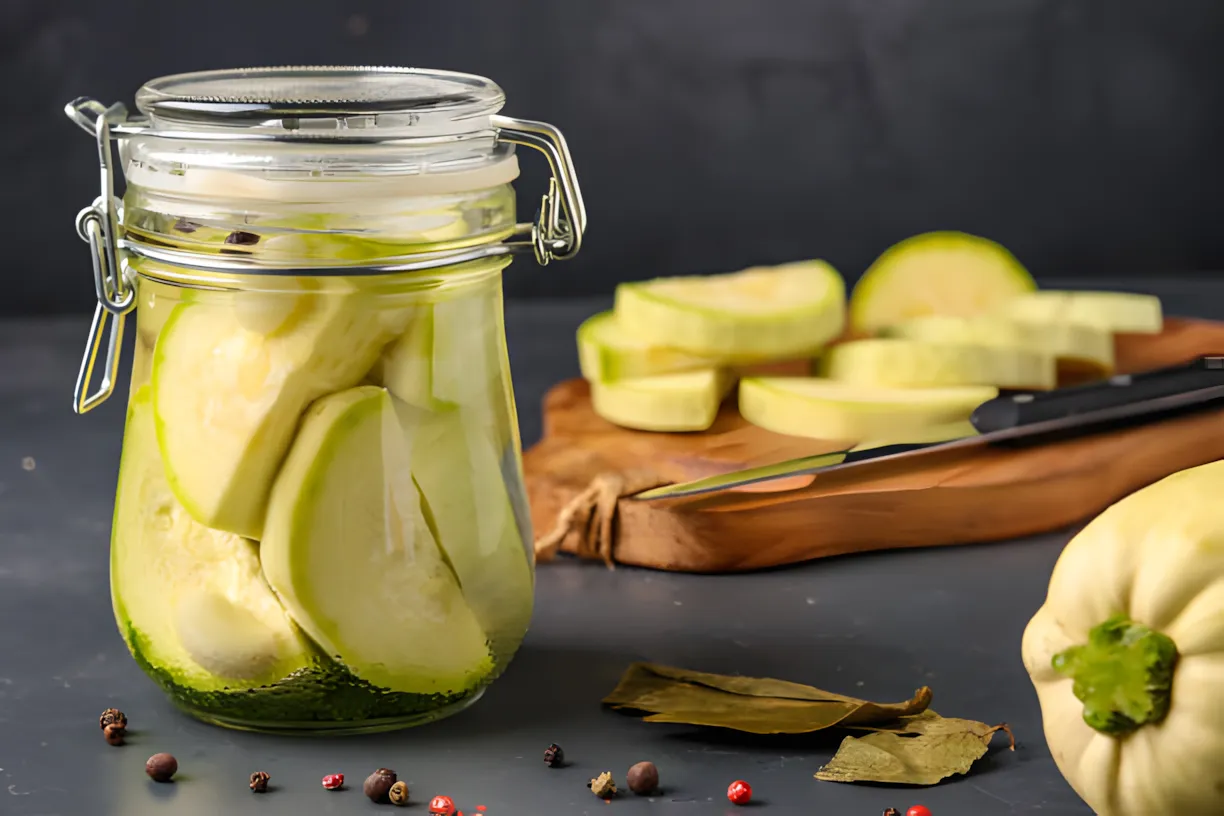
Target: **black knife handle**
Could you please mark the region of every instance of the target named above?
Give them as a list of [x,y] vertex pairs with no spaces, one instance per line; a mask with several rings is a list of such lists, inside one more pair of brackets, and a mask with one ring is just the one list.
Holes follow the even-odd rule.
[[1043,392],[1024,393],[997,397],[982,404],[971,415],[970,420],[974,427],[983,434],[1164,397],[1179,395],[1224,384],[1224,356],[1200,356],[1189,363],[1128,375],[1118,375],[1102,381]]

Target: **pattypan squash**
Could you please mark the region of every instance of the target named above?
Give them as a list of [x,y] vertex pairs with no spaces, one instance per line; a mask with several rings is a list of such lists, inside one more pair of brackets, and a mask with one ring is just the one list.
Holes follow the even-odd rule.
[[1184,470],[1123,498],[1094,519],[1066,546],[1053,571],[1046,600],[1025,629],[1022,645],[1024,663],[1038,694],[1046,739],[1057,767],[1081,798],[1100,816],[1218,816],[1224,813],[1224,461]]

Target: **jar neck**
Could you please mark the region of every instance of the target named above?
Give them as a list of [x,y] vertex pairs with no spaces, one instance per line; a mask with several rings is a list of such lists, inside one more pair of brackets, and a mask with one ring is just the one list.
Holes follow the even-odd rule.
[[362,270],[353,275],[321,274],[309,269],[284,270],[279,274],[236,272],[164,262],[154,258],[132,255],[125,260],[125,274],[138,289],[153,284],[153,292],[167,288],[224,292],[281,293],[361,291],[370,296],[388,295],[399,296],[427,291],[433,299],[483,286],[496,286],[500,291],[500,274],[511,261],[511,256],[505,255],[483,257],[412,271],[391,271],[372,273]]
[[[351,162],[333,173],[310,176],[291,161],[281,161],[270,168],[237,167],[243,163],[234,159],[226,169],[214,153],[207,166],[180,163],[174,171],[137,160],[152,153],[135,149],[124,167],[128,179],[121,224],[124,247],[131,253],[179,265],[239,274],[280,274],[349,266],[355,274],[368,274],[355,267],[431,265],[428,259],[500,244],[516,232],[516,202],[512,182],[519,172],[516,158],[511,151],[494,160],[472,163],[465,169],[431,173],[363,174],[361,165]],[[448,264],[462,259],[440,258],[439,263]]]

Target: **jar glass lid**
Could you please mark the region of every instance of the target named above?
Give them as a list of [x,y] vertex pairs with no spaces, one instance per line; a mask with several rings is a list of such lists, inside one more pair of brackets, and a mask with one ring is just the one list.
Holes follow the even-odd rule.
[[371,129],[380,131],[408,129],[415,135],[443,135],[483,129],[488,118],[502,108],[506,97],[498,85],[481,76],[446,71],[391,67],[311,66],[277,67],[217,70],[165,76],[148,82],[136,93],[136,107],[148,117],[155,130],[163,128],[239,129],[258,132],[285,132],[340,140],[369,138]]

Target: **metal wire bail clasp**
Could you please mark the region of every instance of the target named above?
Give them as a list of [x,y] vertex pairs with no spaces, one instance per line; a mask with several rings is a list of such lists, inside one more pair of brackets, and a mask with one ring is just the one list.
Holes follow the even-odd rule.
[[[77,233],[90,247],[96,293],[98,301],[74,391],[73,408],[77,414],[83,414],[104,402],[114,390],[119,364],[125,317],[135,306],[135,289],[124,278],[117,246],[120,205],[114,197],[114,177],[111,156],[111,126],[127,119],[127,109],[120,103],[105,108],[100,102],[81,97],[68,104],[64,110],[70,119],[96,138],[100,167],[101,194],[92,204],[81,211],[76,218]],[[107,338],[105,368],[96,391],[90,395],[89,390],[104,334]]]
[[543,196],[535,224],[519,224],[520,232],[529,232],[536,260],[542,266],[553,260],[567,260],[579,252],[587,221],[585,207],[571,156],[563,135],[558,129],[545,123],[497,115],[493,115],[490,122],[498,131],[498,140],[533,148],[544,154],[550,164],[551,176],[547,193]]

